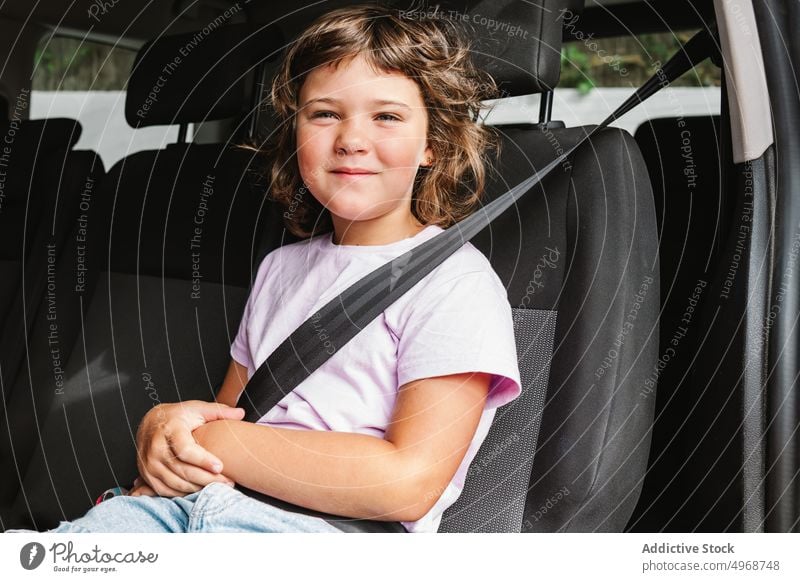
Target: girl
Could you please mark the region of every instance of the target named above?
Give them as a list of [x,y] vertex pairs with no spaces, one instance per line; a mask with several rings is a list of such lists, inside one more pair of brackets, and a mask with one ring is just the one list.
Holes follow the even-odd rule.
[[469,465],[490,427],[496,408],[518,397],[520,387],[510,306],[504,288],[485,257],[468,242],[382,314],[255,424],[241,421],[244,411],[235,407],[247,380],[267,357],[306,318],[368,272],[434,236],[471,213],[479,202],[485,179],[483,156],[497,144],[488,127],[475,123],[482,101],[493,96],[494,83],[471,64],[467,47],[451,23],[375,6],[358,6],[332,11],[312,24],[291,47],[272,86],[271,100],[280,122],[274,146],[267,154],[271,163],[271,195],[285,206],[285,227],[305,240],[273,250],[261,263],[231,352],[232,362],[214,404],[195,401],[159,405],[144,416],[137,438],[140,474],[130,495],[105,500],[75,522],[62,522],[57,531],[339,531],[323,519],[259,501],[230,486],[235,484],[309,510],[346,517],[400,522],[408,532],[437,532],[443,511],[459,497]]

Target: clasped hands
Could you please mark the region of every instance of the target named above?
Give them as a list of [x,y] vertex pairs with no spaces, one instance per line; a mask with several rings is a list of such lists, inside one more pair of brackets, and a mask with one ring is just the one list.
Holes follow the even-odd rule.
[[221,403],[193,400],[178,403],[160,404],[148,411],[139,426],[136,439],[137,449],[137,465],[140,475],[135,481],[129,495],[134,496],[144,495],[148,496],[181,497],[200,490],[211,482],[222,482],[232,487],[236,483],[222,474],[223,464],[219,459],[197,443],[193,436],[193,431],[204,424],[217,420],[243,420],[244,409],[231,407]]

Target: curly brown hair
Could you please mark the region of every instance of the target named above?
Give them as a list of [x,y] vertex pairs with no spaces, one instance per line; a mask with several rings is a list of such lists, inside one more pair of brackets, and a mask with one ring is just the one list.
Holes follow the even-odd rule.
[[271,104],[277,119],[277,128],[268,146],[258,151],[266,156],[270,183],[270,197],[285,207],[284,222],[289,232],[301,238],[332,230],[331,214],[310,193],[301,178],[296,158],[295,116],[298,110],[298,95],[307,75],[316,68],[338,63],[361,54],[375,70],[401,73],[418,83],[428,114],[428,142],[433,152],[434,165],[418,170],[412,193],[412,213],[423,225],[437,224],[445,228],[461,220],[475,210],[483,194],[487,171],[486,158],[499,153],[499,139],[492,129],[477,121],[483,101],[498,97],[498,89],[491,76],[475,67],[471,59],[469,44],[457,24],[437,14],[398,10],[384,6],[367,4],[336,9],[315,20],[288,49],[271,86]]

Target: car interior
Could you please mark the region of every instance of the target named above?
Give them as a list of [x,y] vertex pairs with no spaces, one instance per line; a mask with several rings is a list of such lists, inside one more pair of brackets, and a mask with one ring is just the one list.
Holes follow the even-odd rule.
[[[568,46],[653,34],[708,30],[719,46],[704,64],[720,79],[711,114],[691,114],[676,105],[672,114],[647,118],[632,131],[613,126],[602,130],[471,241],[490,261],[506,288],[514,319],[523,396],[499,410],[457,502],[446,511],[439,532],[553,532],[788,531],[798,524],[796,500],[787,498],[793,482],[779,439],[792,443],[791,425],[775,437],[768,419],[775,393],[765,387],[768,357],[757,327],[767,312],[770,210],[760,202],[775,199],[773,126],[756,135],[746,129],[755,122],[729,104],[746,76],[725,63],[737,42],[721,2],[463,0],[419,2],[382,2],[404,10],[462,14],[479,65],[492,74],[503,92],[496,113],[510,112],[508,119],[493,123],[502,139],[500,159],[488,182],[484,204],[500,196],[580,141],[601,118],[575,123],[559,120],[559,96]],[[130,485],[137,475],[135,437],[139,420],[157,403],[214,399],[227,369],[230,348],[259,262],[270,250],[300,240],[283,227],[282,208],[269,199],[265,159],[251,146],[264,145],[275,125],[266,100],[275,68],[291,40],[316,16],[352,1],[298,2],[291,7],[229,0],[162,0],[147,4],[52,1],[35,5],[13,0],[0,6],[6,64],[0,75],[0,93],[5,102],[0,187],[0,389],[0,528],[48,529],[85,513],[105,488]],[[36,46],[61,37],[136,50],[124,88],[124,120],[132,133],[171,127],[170,138],[105,164],[103,152],[77,146],[83,129],[78,115],[29,117]],[[517,107],[521,98],[532,98],[532,114]]]

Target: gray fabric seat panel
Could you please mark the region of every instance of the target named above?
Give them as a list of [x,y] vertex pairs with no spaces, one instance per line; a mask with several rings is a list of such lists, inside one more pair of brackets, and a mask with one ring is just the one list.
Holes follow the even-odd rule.
[[548,383],[556,320],[556,313],[552,311],[513,308],[513,315],[518,358],[523,392],[516,400],[499,408],[487,437],[473,460],[468,471],[464,489],[457,501],[445,511],[438,532],[520,532],[522,527],[530,474]]

